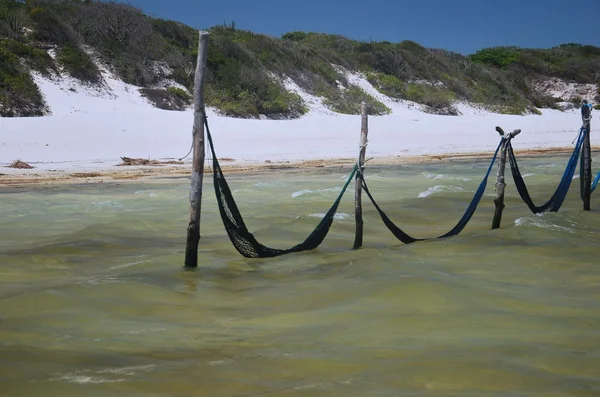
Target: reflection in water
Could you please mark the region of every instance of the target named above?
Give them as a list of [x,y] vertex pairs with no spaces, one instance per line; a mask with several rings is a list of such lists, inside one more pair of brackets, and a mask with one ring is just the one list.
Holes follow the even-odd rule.
[[[0,190],[0,394],[10,396],[296,396],[377,396],[400,395],[435,396],[596,396],[600,394],[600,274],[597,269],[600,240],[600,218],[596,212],[582,213],[576,183],[560,213],[531,215],[509,182],[502,230],[489,231],[493,212],[493,179],[470,225],[459,237],[404,245],[395,240],[382,224],[373,208],[365,203],[365,248],[351,251],[354,233],[352,193],[345,196],[329,236],[318,250],[269,259],[250,260],[240,257],[228,241],[211,190],[204,194],[199,270],[183,271],[188,182],[177,180],[139,183],[50,187]],[[280,171],[228,177],[243,215],[261,243],[283,249],[302,241],[335,199],[347,169],[323,169],[317,172]],[[369,185],[386,212],[409,233],[422,237],[445,234],[461,216],[488,165],[484,162],[368,169]],[[563,158],[542,158],[522,163],[535,200],[540,202],[551,194],[562,172]]]

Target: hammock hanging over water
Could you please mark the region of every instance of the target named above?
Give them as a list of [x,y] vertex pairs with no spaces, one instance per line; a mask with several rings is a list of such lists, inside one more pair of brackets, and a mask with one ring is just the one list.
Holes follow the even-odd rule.
[[344,194],[357,171],[357,167],[355,166],[334,203],[316,227],[303,242],[287,249],[270,248],[260,243],[247,228],[222,171],[215,152],[207,120],[205,119],[206,132],[212,156],[214,187],[219,210],[224,225],[231,242],[240,254],[248,258],[265,258],[274,257],[290,253],[315,249],[320,245],[328,233],[333,222],[336,211]]
[[[463,230],[470,220],[476,209],[484,193],[490,173],[494,164],[503,142],[502,139],[494,154],[485,176],[479,186],[472,200],[461,219],[459,221],[449,232],[441,236],[434,238],[444,238],[457,235]],[[416,238],[409,235],[401,229],[390,219],[376,202],[368,188],[368,187],[361,173],[360,177],[363,188],[378,212],[383,222],[397,239],[406,244],[413,243],[413,242],[427,240],[427,238]]]
[[[503,137],[495,151],[487,171],[474,196],[458,223],[448,232],[438,237],[430,238],[418,238],[410,236],[396,225],[385,213],[375,200],[366,183],[362,174],[355,165],[336,200],[319,223],[304,241],[288,249],[281,249],[271,248],[261,244],[247,228],[217,159],[207,119],[204,119],[209,146],[212,154],[214,188],[219,210],[224,226],[231,241],[237,251],[245,257],[252,258],[265,258],[274,257],[290,253],[315,249],[322,243],[329,231],[342,198],[352,180],[357,174],[364,190],[378,212],[383,222],[396,238],[406,244],[424,240],[445,238],[457,235],[463,231],[475,212],[482,198],[486,188],[489,176],[503,143],[506,142],[506,150],[509,160],[514,181],[520,196],[534,214],[547,211],[558,211],[565,199],[572,181],[587,130],[582,128],[579,133],[577,142],[558,187],[550,199],[541,206],[536,206],[532,200],[518,166],[516,158],[509,138]],[[591,191],[595,190],[600,181],[600,171],[591,185]]]
[[566,167],[565,171],[559,184],[556,190],[549,200],[540,206],[536,206],[533,202],[523,178],[520,172],[512,146],[509,141],[507,151],[511,167],[511,170],[516,187],[519,194],[523,200],[534,214],[545,212],[555,212],[559,210],[565,199],[569,189],[576,169],[582,146],[587,131],[582,127],[578,136],[576,145]]

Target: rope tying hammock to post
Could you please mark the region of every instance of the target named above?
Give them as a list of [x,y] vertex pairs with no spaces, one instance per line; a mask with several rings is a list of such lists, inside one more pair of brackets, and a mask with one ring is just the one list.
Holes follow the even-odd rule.
[[509,141],[507,150],[511,167],[511,170],[517,191],[530,210],[535,214],[543,212],[555,212],[559,210],[563,203],[570,187],[580,154],[582,145],[587,131],[582,127],[578,136],[576,145],[568,162],[564,173],[556,190],[549,200],[540,206],[536,206],[533,202],[518,166],[517,161],[512,146]]
[[[465,228],[475,211],[484,193],[490,173],[497,157],[499,151],[502,145],[502,139],[494,154],[487,171],[472,200],[459,222],[448,232],[436,239],[449,237],[457,235]],[[364,190],[378,212],[382,220],[387,227],[397,239],[406,244],[427,240],[427,238],[416,238],[409,235],[397,226],[385,213],[377,203],[373,197],[363,177],[362,172],[359,175]]]
[[227,233],[233,245],[242,256],[249,258],[266,258],[279,256],[290,253],[315,249],[320,245],[328,233],[333,222],[335,213],[348,186],[353,179],[357,171],[356,164],[334,203],[316,227],[303,242],[287,249],[270,248],[260,243],[248,229],[234,199],[231,191],[222,171],[216,155],[207,119],[205,118],[206,133],[212,155],[214,187],[219,211]]

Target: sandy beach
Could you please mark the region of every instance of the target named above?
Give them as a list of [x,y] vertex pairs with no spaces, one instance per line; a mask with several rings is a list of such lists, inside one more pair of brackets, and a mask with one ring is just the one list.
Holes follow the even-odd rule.
[[[103,183],[113,181],[142,181],[150,179],[173,178],[186,178],[190,176],[192,164],[188,161],[177,165],[129,166],[115,166],[108,168],[101,168],[91,172],[79,172],[62,169],[53,170],[17,169],[2,167],[0,174],[0,186],[10,185],[14,186],[25,185],[66,183],[70,184],[91,183]],[[335,159],[312,160],[296,162],[283,161],[251,165],[230,164],[226,161],[221,161],[222,170],[226,173],[264,172],[282,170],[302,170],[333,167],[340,168],[351,168],[356,160],[352,158],[339,158]],[[475,152],[471,153],[452,153],[435,155],[381,157],[368,157],[367,171],[369,166],[399,166],[405,164],[456,162],[462,161],[466,162],[485,159],[491,156],[492,152]],[[544,149],[530,149],[515,151],[517,155],[530,157],[564,155],[566,159],[573,149],[566,147],[557,147]],[[205,174],[212,174],[212,169],[209,163],[205,165]],[[600,152],[600,145],[592,148],[593,157]]]
[[[88,88],[69,78],[47,78],[36,75],[36,80],[52,112],[50,116],[30,118],[0,118],[0,185],[43,183],[74,183],[188,176],[191,169],[190,156],[177,164],[146,166],[120,166],[122,156],[177,163],[190,149],[193,114],[192,109],[181,112],[153,108],[139,93],[137,89],[105,73],[103,87]],[[496,114],[465,104],[457,104],[461,116],[443,116],[425,113],[416,103],[393,100],[381,94],[361,75],[352,75],[352,81],[392,109],[391,115],[370,117],[367,156],[372,164],[393,165],[420,162],[455,161],[480,157],[489,157],[500,141],[495,126],[500,126],[506,131],[523,130],[512,142],[516,153],[523,156],[569,153],[581,124],[579,110],[560,111],[551,109],[541,109],[542,114],[521,116]],[[298,119],[282,120],[239,119],[221,116],[209,107],[207,114],[216,152],[223,169],[228,172],[242,172],[288,168],[351,167],[357,157],[361,117],[332,113],[316,98],[301,91],[298,86],[287,86],[302,96],[310,109],[308,114]],[[7,167],[17,159],[32,165],[33,169],[15,169]],[[595,151],[600,150],[600,139],[592,129],[591,142]],[[210,172],[210,162],[208,157],[206,172]]]

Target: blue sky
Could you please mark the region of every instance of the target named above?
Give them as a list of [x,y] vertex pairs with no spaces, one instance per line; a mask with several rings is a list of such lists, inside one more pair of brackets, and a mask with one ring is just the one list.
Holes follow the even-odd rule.
[[128,0],[127,2],[139,7],[151,16],[181,21],[195,28],[205,28],[226,22],[235,21],[237,27],[278,37],[284,33],[295,30],[340,34],[358,40],[385,40],[393,42],[413,40],[427,47],[441,48],[465,54],[490,46],[515,45],[523,47],[546,48],[569,42],[600,46],[600,36],[597,24],[600,17],[600,0],[573,1],[569,0],[425,0],[418,1],[392,0],[219,0],[211,1],[189,0]]

